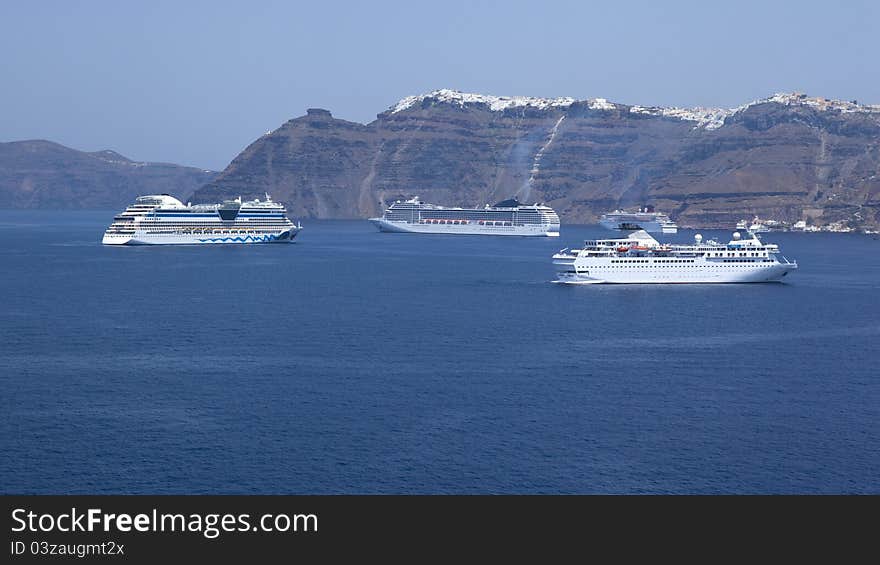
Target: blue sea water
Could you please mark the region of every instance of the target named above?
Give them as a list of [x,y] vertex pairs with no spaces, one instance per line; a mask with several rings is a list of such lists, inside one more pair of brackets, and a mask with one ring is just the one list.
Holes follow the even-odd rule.
[[[559,239],[381,234],[365,221],[311,221],[292,245],[104,247],[98,241],[114,212],[0,212],[0,452],[0,491],[15,493],[880,493],[880,240],[866,235],[773,233],[764,235],[802,266],[781,285],[565,286],[552,284],[551,253],[606,231],[594,226],[564,226]],[[689,241],[695,232],[683,230],[672,240]],[[703,231],[704,236],[726,238],[730,232]]]

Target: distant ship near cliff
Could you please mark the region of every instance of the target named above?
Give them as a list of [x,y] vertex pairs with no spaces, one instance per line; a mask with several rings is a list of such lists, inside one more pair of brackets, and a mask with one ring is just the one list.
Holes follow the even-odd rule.
[[421,202],[417,197],[404,201],[397,201],[390,206],[381,217],[369,219],[380,231],[388,232],[439,234],[529,236],[559,237],[560,219],[553,209],[539,204],[525,205],[514,199],[508,199],[491,206],[479,208],[446,207]]
[[653,206],[649,205],[637,210],[616,210],[602,215],[599,222],[602,226],[612,230],[631,231],[643,230],[654,233],[677,234],[678,226],[665,213],[656,211]]

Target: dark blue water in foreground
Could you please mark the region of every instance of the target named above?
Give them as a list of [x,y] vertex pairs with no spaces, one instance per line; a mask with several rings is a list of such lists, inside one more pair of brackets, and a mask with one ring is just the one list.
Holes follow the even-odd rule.
[[[0,425],[0,488],[11,493],[880,493],[880,241],[870,236],[838,234],[766,234],[802,266],[781,285],[568,286],[552,285],[551,253],[604,230],[566,225],[559,240],[377,233],[367,222],[309,222],[294,245],[118,248],[100,246],[100,235],[114,213],[0,212],[0,217]],[[683,231],[674,239],[688,241],[694,232]]]

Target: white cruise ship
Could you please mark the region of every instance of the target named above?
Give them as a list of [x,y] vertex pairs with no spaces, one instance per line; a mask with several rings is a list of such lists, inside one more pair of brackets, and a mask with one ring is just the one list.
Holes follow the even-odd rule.
[[559,237],[560,219],[552,208],[542,205],[523,205],[514,199],[506,200],[490,207],[472,209],[452,207],[445,207],[422,203],[417,197],[403,202],[397,201],[388,208],[382,217],[369,219],[382,232],[398,232],[444,234],[534,236]]
[[615,283],[737,283],[778,281],[797,268],[797,264],[780,255],[777,245],[763,243],[756,234],[747,231],[745,238],[737,231],[727,244],[710,241],[703,242],[701,234],[696,234],[694,243],[689,245],[675,245],[661,244],[643,229],[630,234],[627,238],[586,241],[583,249],[564,249],[552,257],[559,278],[555,282],[574,284]]
[[648,206],[635,212],[630,212],[619,210],[604,214],[600,218],[600,225],[608,229],[615,230],[630,231],[643,230],[655,233],[676,234],[678,227],[665,213],[655,212],[653,206]]
[[219,204],[186,205],[168,194],[139,196],[134,203],[116,216],[104,234],[102,243],[109,245],[203,244],[290,242],[301,229],[301,225],[295,225],[287,218],[285,207],[279,203],[272,201],[267,193],[265,201],[255,200],[244,202],[239,198]]
[[771,231],[769,225],[770,224],[777,225],[779,223],[771,220],[766,223],[760,220],[758,216],[755,216],[750,224],[745,220],[738,221],[736,225],[736,229],[751,231],[753,233],[765,233]]
[[764,223],[756,216],[755,216],[748,230],[754,233],[765,233],[770,231],[770,228]]

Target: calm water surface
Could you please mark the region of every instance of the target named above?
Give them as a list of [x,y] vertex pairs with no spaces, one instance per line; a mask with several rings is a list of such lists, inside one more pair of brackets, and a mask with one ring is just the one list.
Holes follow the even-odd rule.
[[[594,226],[564,226],[560,239],[381,234],[366,222],[308,222],[294,245],[106,248],[98,242],[114,212],[0,212],[0,425],[0,489],[11,493],[880,493],[880,242],[873,236],[841,234],[764,234],[802,267],[781,285],[565,286],[552,284],[552,252],[607,232]],[[695,232],[684,230],[672,239],[689,242]],[[729,238],[729,232],[702,231],[705,237]]]

